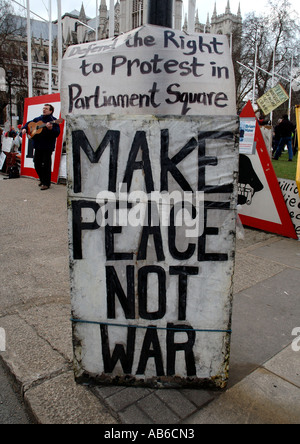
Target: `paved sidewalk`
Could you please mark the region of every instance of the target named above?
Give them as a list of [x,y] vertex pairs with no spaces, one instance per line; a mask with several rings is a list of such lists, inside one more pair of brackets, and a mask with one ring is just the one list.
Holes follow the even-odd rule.
[[[41,192],[36,181],[29,179],[5,180],[0,174],[0,252],[1,264],[0,327],[5,329],[7,340],[7,351],[0,353],[0,359],[13,376],[28,408],[39,424],[147,424],[258,423],[300,423],[300,351],[293,351],[291,343],[298,338],[292,335],[293,328],[300,327],[300,245],[297,241],[250,229],[245,230],[245,240],[237,242],[237,257],[234,287],[233,327],[229,384],[227,390],[222,392],[203,390],[158,390],[141,388],[103,387],[91,388],[74,384],[72,368],[72,340],[71,336],[66,203],[67,199],[66,186],[54,184],[49,191]],[[294,344],[300,346],[300,339]]]

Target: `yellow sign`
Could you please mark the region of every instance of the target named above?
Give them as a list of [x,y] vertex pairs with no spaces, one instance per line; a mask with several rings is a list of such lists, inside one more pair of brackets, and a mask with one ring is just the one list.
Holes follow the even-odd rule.
[[296,176],[296,181],[298,189],[299,194],[300,196],[300,160],[299,149],[300,131],[300,105],[296,105],[296,117],[297,133],[298,151],[298,160]]
[[263,112],[266,115],[278,107],[289,99],[289,96],[281,84],[279,83],[273,88],[268,91],[261,97],[257,100],[257,104]]

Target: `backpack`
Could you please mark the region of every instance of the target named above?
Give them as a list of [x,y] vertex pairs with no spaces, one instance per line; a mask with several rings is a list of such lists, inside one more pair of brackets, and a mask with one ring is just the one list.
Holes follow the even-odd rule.
[[8,175],[9,177],[7,178],[11,179],[20,178],[19,166],[15,165],[8,168]]

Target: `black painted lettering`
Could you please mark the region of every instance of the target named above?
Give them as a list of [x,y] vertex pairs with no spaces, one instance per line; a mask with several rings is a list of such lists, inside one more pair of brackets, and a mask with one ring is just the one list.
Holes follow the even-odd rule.
[[126,41],[126,46],[130,48],[134,48],[143,46],[150,47],[154,46],[156,44],[154,36],[149,35],[143,38],[139,36],[139,31],[137,31],[132,38],[131,34]]
[[[167,74],[177,73],[177,67],[179,63],[177,60],[169,60],[164,64],[164,68]],[[174,68],[175,68],[176,66],[176,69],[171,69]]]
[[[191,326],[187,325],[176,325],[172,323],[168,323],[167,326],[168,330],[167,331],[167,376],[174,376],[176,373],[176,355],[177,351],[184,351],[185,357],[187,376],[191,377],[196,375],[196,371],[195,358],[193,348],[195,343],[196,335],[195,329],[194,331]],[[187,341],[183,343],[175,343],[175,334],[183,331],[187,334]]]
[[166,103],[170,104],[174,104],[178,102],[180,99],[181,94],[180,93],[179,91],[173,91],[173,87],[179,88],[181,84],[175,83],[168,86],[167,91],[168,95],[173,95],[175,96],[174,101],[171,101],[171,99],[166,99]]
[[189,55],[194,55],[197,51],[197,42],[194,40],[189,40],[186,45],[188,49],[192,50],[189,52],[185,52],[182,54]]
[[155,101],[155,95],[161,90],[157,89],[157,84],[158,83],[154,82],[152,87],[149,91],[150,95],[151,104],[154,108],[158,108],[160,106],[160,102],[158,105]]
[[160,225],[156,224],[152,224],[152,216],[157,220],[157,214],[153,215],[153,211],[157,210],[156,206],[151,204],[151,202],[148,202],[146,216],[147,220],[144,225],[142,230],[141,239],[139,247],[137,256],[137,260],[147,260],[147,252],[149,236],[153,236],[155,251],[156,251],[157,261],[164,261],[165,257],[163,249],[163,242],[161,232]]
[[116,261],[133,260],[133,253],[115,252],[114,243],[114,235],[122,233],[122,227],[117,227],[106,224],[105,227],[105,240],[106,256],[107,260],[112,261]]
[[169,44],[171,43],[177,48],[181,47],[180,46],[176,40],[175,38],[174,40],[175,34],[176,36],[175,32],[171,31],[165,31],[164,34],[164,48],[169,48]]
[[233,137],[233,133],[226,131],[208,131],[206,132],[200,132],[198,136],[198,144],[199,148],[198,155],[198,191],[203,191],[211,193],[231,193],[233,190],[233,186],[231,183],[227,185],[206,185],[206,166],[214,166],[218,165],[218,161],[217,157],[213,156],[206,156],[206,141],[211,139],[230,140],[232,141]]
[[173,177],[184,191],[193,191],[191,187],[185,178],[176,166],[196,148],[198,144],[196,139],[192,138],[171,160],[169,157],[169,129],[161,130],[161,191],[169,191],[168,182],[168,173],[171,173]]
[[[148,144],[145,130],[136,132],[129,156],[124,177],[123,182],[127,184],[127,192],[130,191],[134,170],[143,170],[145,179],[146,189],[147,193],[154,191],[154,185],[152,172]],[[142,156],[142,160],[138,161],[136,160],[138,153],[141,150]]]
[[87,64],[86,60],[84,60],[83,59],[82,64],[79,69],[81,69],[82,73],[82,75],[86,77],[87,76],[89,76],[92,72],[92,71],[91,69],[88,73],[87,70],[87,68],[91,66],[91,64]]
[[140,66],[140,61],[139,59],[135,59],[133,60],[129,60],[127,64],[127,75],[128,77],[132,76],[132,68],[135,64],[137,68],[138,67]]
[[190,67],[190,63],[188,61],[184,61],[179,64],[179,67],[181,71],[180,75],[183,76],[187,76],[192,73],[192,69]]
[[220,55],[224,53],[221,51],[220,53],[219,48],[223,46],[223,42],[219,42],[216,37],[213,37],[213,40],[210,42],[213,47],[213,49],[215,53]]
[[[225,108],[227,106],[228,98],[226,94],[222,92],[221,92],[217,94],[216,93],[215,104],[218,108]],[[224,102],[226,103],[223,103]]]
[[144,375],[149,358],[154,358],[155,363],[156,367],[156,372],[157,376],[164,376],[164,370],[162,353],[157,332],[157,329],[150,325],[147,329],[144,339],[137,371],[136,374]]
[[153,59],[151,59],[151,63],[153,64],[153,72],[154,74],[158,74],[162,72],[162,70],[156,65],[162,61],[164,60],[158,56],[160,55],[156,54],[155,54]]
[[100,88],[98,85],[95,90],[95,94],[90,96],[85,96],[85,109],[89,110],[91,106],[90,103],[93,99],[94,103],[94,106],[97,110],[100,106],[99,105],[100,92]]
[[[139,307],[139,314],[142,319],[154,320],[161,319],[165,316],[166,312],[166,274],[163,268],[156,266],[145,266],[140,269],[138,273],[138,285]],[[155,274],[157,277],[158,283],[157,287],[158,291],[158,310],[155,312],[148,312],[148,278],[149,274]]]
[[76,102],[79,98],[81,95],[82,91],[82,87],[78,84],[72,84],[68,86],[69,94],[69,113],[72,113]]
[[155,46],[155,40],[154,36],[147,36],[144,38],[144,42],[145,46],[150,47]]
[[84,131],[82,130],[72,131],[73,157],[74,185],[74,193],[80,193],[82,189],[81,178],[81,149],[85,153],[91,163],[98,163],[107,146],[110,145],[110,161],[108,175],[108,191],[116,192],[117,168],[118,153],[119,149],[120,136],[120,132],[109,130],[100,144],[96,151],[94,151],[88,140]]
[[187,295],[188,284],[188,276],[194,276],[199,274],[199,267],[181,266],[171,266],[169,272],[171,276],[178,275],[178,320],[186,320]]
[[204,42],[204,38],[203,36],[199,36],[199,49],[201,53],[206,52],[210,54],[212,53],[212,49],[210,45],[211,44],[205,43]]
[[[96,202],[90,201],[81,200],[77,201],[72,201],[72,228],[73,234],[72,232],[73,238],[73,260],[80,260],[83,258],[82,249],[82,230],[98,230],[99,226],[96,220],[96,215],[100,207]],[[93,210],[95,214],[95,220],[92,222],[82,222],[82,208],[89,208]]]
[[108,319],[115,319],[116,315],[115,298],[117,296],[126,317],[126,319],[135,319],[135,291],[134,272],[135,274],[134,266],[130,265],[126,267],[127,293],[127,297],[123,289],[115,269],[113,266],[106,266],[106,278],[107,300],[107,315]]
[[219,229],[216,227],[208,226],[208,211],[211,210],[220,210],[218,211],[227,210],[227,212],[230,208],[230,202],[213,202],[205,201],[204,206],[204,229],[203,234],[199,237],[198,242],[198,261],[201,262],[206,261],[210,261],[219,262],[228,261],[228,254],[223,253],[219,252],[211,252],[207,253],[206,250],[207,236],[217,236],[219,233]]
[[190,259],[193,255],[195,251],[196,247],[196,245],[190,243],[185,251],[179,251],[176,245],[176,237],[175,216],[175,207],[174,205],[171,209],[170,214],[170,221],[168,229],[168,241],[169,249],[170,253],[174,259],[179,260],[186,260]]
[[105,373],[112,373],[118,361],[121,363],[123,370],[124,374],[132,374],[132,368],[134,356],[135,349],[136,327],[127,327],[127,339],[126,352],[123,344],[116,344],[112,355],[111,357],[110,351],[110,347],[108,331],[108,327],[105,325],[101,325],[100,327],[102,343],[102,353]]
[[201,68],[205,66],[206,65],[202,63],[198,63],[198,59],[195,57],[193,57],[193,61],[190,66],[192,67],[192,72],[194,76],[198,78],[202,76],[203,74],[198,72],[198,68]]
[[117,68],[118,68],[122,66],[127,63],[127,58],[124,56],[113,56],[112,59],[112,67],[111,74],[113,75],[117,74],[116,73]]

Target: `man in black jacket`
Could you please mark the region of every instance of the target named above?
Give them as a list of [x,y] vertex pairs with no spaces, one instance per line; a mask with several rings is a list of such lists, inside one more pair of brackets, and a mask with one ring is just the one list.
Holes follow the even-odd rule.
[[288,149],[289,157],[289,161],[293,160],[292,136],[292,134],[295,130],[295,125],[292,124],[288,118],[288,115],[284,115],[282,119],[282,121],[278,126],[278,130],[280,139],[278,145],[277,149],[275,153],[274,158],[276,160],[278,160],[285,145],[287,145]]
[[41,121],[45,124],[41,132],[36,134],[32,139],[35,152],[34,155],[34,161],[35,169],[40,179],[40,184],[41,190],[46,190],[50,188],[51,180],[52,152],[55,150],[56,140],[60,133],[60,128],[58,124],[53,122],[58,119],[53,117],[54,109],[52,105],[46,104],[43,108],[43,114],[29,122],[26,123],[22,129],[22,134],[26,134],[28,131],[28,127],[29,123],[33,122],[37,123]]

